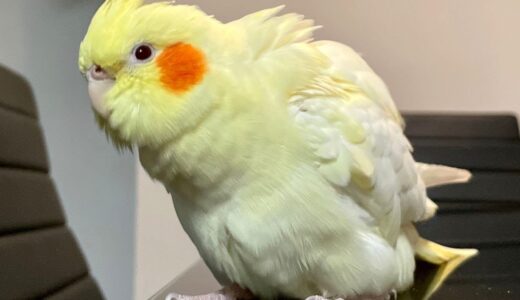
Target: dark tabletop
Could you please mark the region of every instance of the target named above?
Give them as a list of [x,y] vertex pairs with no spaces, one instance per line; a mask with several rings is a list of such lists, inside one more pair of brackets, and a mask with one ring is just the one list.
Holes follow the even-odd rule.
[[[469,184],[443,187],[429,191],[429,195],[440,207],[438,215],[432,220],[419,225],[420,234],[428,239],[447,246],[462,248],[477,248],[481,253],[465,264],[452,275],[432,299],[520,299],[520,139],[517,119],[513,116],[501,115],[442,115],[438,114],[422,115],[406,115],[407,125],[407,134],[415,148],[415,157],[417,161],[428,163],[440,164],[469,169],[473,174],[473,179]],[[418,261],[416,285],[409,294],[399,299],[421,299],[421,288],[436,267]]]

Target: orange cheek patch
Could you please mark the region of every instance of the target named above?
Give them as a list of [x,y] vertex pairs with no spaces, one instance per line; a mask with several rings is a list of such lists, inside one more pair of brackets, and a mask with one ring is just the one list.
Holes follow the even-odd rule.
[[207,69],[206,61],[203,53],[191,45],[182,43],[178,43],[163,50],[156,62],[161,72],[161,77],[160,79],[163,84],[175,92],[185,92],[189,90],[203,79]]

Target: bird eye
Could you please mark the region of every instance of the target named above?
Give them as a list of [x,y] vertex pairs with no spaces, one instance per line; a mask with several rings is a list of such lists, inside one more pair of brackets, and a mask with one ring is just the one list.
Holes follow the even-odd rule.
[[154,56],[154,50],[151,46],[146,44],[141,44],[143,45],[139,45],[134,49],[133,54],[135,60],[139,62],[145,62],[149,60]]

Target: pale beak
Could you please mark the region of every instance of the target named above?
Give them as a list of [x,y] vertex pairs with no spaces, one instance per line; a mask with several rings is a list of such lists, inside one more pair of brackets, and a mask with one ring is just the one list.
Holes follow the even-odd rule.
[[88,71],[86,75],[88,82],[88,89],[92,104],[93,108],[103,117],[105,118],[108,116],[109,112],[105,104],[105,97],[107,92],[113,87],[115,83],[115,79],[108,74],[103,68],[98,65],[93,65]]

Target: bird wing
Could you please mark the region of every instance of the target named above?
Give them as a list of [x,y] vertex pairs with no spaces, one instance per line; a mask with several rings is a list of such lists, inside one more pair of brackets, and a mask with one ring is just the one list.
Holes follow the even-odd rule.
[[306,87],[294,93],[289,102],[289,111],[295,123],[301,130],[308,143],[314,152],[315,165],[319,172],[341,194],[354,201],[367,212],[369,217],[360,216],[376,227],[387,241],[394,245],[401,230],[402,225],[423,219],[427,214],[427,204],[429,200],[426,195],[425,186],[417,171],[416,164],[411,154],[412,147],[403,133],[400,116],[383,82],[354,51],[343,45],[331,42],[320,42],[315,44],[331,61],[331,66]]
[[332,41],[320,41],[313,44],[333,62],[329,69],[328,73],[342,78],[356,85],[393,120],[403,127],[404,122],[396,106],[386,85],[383,81],[372,69],[362,57],[351,48],[343,44]]

